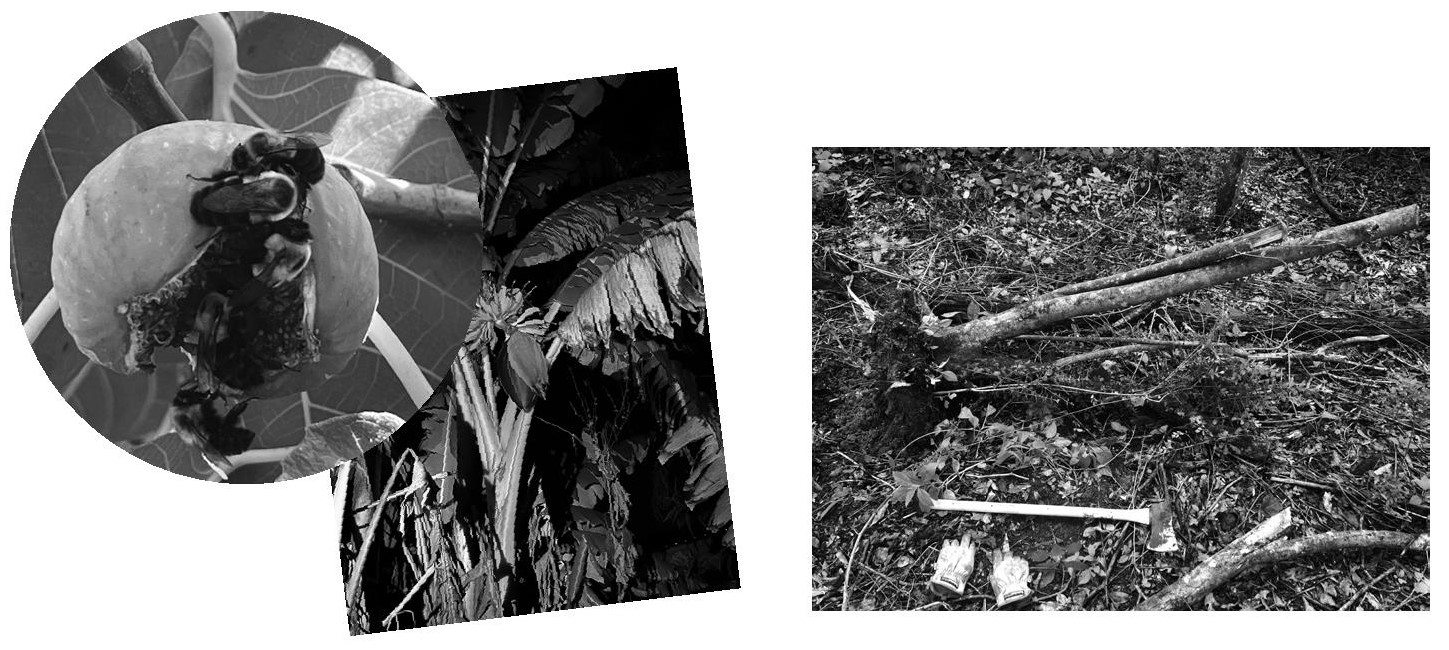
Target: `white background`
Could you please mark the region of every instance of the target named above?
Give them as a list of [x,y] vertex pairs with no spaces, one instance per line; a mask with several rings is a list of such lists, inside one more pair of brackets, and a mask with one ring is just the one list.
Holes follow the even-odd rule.
[[665,67],[679,67],[712,320],[744,588],[738,591],[349,639],[326,476],[267,486],[218,486],[176,477],[133,460],[86,427],[49,384],[25,342],[14,308],[0,305],[0,410],[6,422],[0,513],[1,644],[128,647],[531,647],[778,647],[1022,646],[1201,647],[1234,643],[1307,645],[1422,644],[1437,615],[1311,615],[843,614],[810,612],[809,239],[808,149],[812,145],[1432,145],[1443,140],[1443,20],[1423,3],[1312,3],[1277,11],[1261,3],[959,3],[924,5],[901,1],[800,6],[788,2],[664,3],[469,2],[445,10],[436,2],[271,3],[269,7],[115,0],[84,7],[52,0],[8,8],[0,27],[6,75],[0,136],[0,199],[9,207],[26,153],[54,103],[95,61],[131,37],[202,11],[235,8],[284,10],[330,24],[375,45],[435,95]]

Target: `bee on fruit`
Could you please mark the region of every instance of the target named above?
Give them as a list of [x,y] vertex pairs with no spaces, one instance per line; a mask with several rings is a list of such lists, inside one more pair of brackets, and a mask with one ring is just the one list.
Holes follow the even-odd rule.
[[189,444],[198,448],[206,454],[223,457],[237,455],[247,450],[255,438],[255,433],[241,425],[241,417],[250,401],[245,399],[229,405],[230,399],[220,392],[203,390],[192,381],[179,388],[172,401],[171,410],[171,420],[177,435]]
[[246,175],[257,175],[264,171],[283,171],[309,186],[320,182],[325,173],[326,160],[319,148],[331,143],[331,137],[324,133],[259,131],[237,146],[232,155],[231,162],[236,173]]
[[259,231],[266,238],[261,242],[266,254],[262,262],[252,265],[252,279],[231,295],[232,303],[237,306],[250,305],[262,295],[298,277],[310,261],[312,250],[311,245],[312,237],[307,223],[298,219],[287,219],[277,222],[266,222],[247,227],[249,231]]
[[191,208],[192,217],[201,224],[225,228],[286,219],[294,215],[300,216],[305,209],[305,193],[292,177],[280,172],[266,171],[255,177],[234,176],[215,182],[193,194]]

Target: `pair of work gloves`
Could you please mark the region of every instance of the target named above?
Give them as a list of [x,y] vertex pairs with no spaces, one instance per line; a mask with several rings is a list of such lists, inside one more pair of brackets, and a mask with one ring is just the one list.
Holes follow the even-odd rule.
[[[963,596],[967,580],[974,569],[976,546],[967,534],[963,534],[960,540],[947,540],[943,545],[935,566],[935,572],[930,581],[931,588],[941,596]],[[1029,584],[1029,565],[1026,559],[1010,554],[1009,541],[1005,541],[1001,549],[988,554],[993,566],[990,581],[999,607],[1024,599],[1032,593]]]

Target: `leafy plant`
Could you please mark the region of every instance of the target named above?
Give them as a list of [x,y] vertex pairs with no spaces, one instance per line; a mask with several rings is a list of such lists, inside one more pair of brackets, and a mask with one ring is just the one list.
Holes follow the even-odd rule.
[[[441,100],[484,182],[480,201],[492,238],[471,323],[449,377],[422,412],[388,443],[333,472],[338,498],[354,505],[344,519],[343,555],[353,633],[438,624],[727,588],[737,585],[732,521],[707,330],[692,193],[684,167],[682,131],[660,130],[647,111],[617,111],[611,104],[637,107],[677,104],[677,79],[670,71],[447,97]],[[406,498],[389,503],[386,494],[407,490]],[[521,189],[513,181],[535,179]]]

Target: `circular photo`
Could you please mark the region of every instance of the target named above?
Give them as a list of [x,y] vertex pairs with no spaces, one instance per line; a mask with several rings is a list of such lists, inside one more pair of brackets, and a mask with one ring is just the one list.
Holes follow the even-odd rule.
[[37,136],[22,173],[11,228],[13,281],[26,334],[54,386],[94,429],[141,460],[185,476],[234,483],[269,482],[310,475],[360,454],[392,433],[427,400],[455,357],[478,294],[483,222],[477,204],[478,181],[441,110],[396,65],[366,44],[326,25],[287,15],[234,11],[178,21],[122,45],[84,75],[60,101]]

